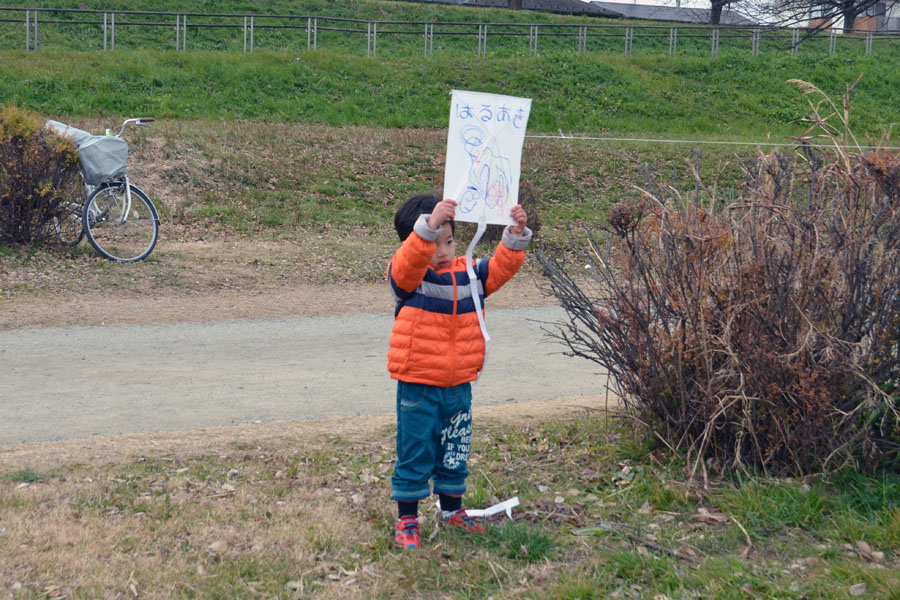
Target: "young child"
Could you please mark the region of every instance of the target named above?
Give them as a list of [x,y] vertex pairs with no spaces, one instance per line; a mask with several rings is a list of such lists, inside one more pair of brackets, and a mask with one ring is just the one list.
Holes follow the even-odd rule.
[[[406,548],[419,547],[418,501],[430,496],[429,480],[433,480],[434,491],[440,498],[441,524],[459,527],[469,532],[484,533],[462,508],[471,433],[471,382],[475,381],[484,361],[485,345],[471,292],[465,257],[456,257],[453,220],[457,202],[428,195],[416,195],[405,202],[395,214],[394,226],[402,243],[389,264],[387,274],[396,303],[395,318],[388,355],[388,370],[397,384],[397,460],[392,480],[392,499],[398,502],[399,518],[395,528],[395,542]],[[509,212],[517,225],[507,226],[493,256],[473,264],[481,300],[509,281],[522,265],[533,233],[525,227],[527,215],[519,204]]]

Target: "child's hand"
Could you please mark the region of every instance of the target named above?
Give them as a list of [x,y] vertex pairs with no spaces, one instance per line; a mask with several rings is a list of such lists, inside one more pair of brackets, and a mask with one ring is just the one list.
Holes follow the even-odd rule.
[[455,207],[458,205],[456,201],[449,199],[445,199],[436,204],[428,220],[428,226],[434,230],[441,228],[446,221],[451,220],[455,217]]
[[527,215],[522,206],[517,204],[511,209],[510,216],[518,223],[510,229],[517,235],[522,235],[524,232],[527,220]]

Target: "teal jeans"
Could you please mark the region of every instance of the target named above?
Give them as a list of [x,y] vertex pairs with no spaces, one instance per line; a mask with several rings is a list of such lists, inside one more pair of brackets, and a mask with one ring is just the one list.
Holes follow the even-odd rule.
[[468,474],[467,463],[470,448],[472,427],[471,412],[472,391],[469,383],[447,388],[402,382],[397,383],[397,460],[392,480],[392,499],[403,502],[417,501],[430,496],[429,480],[433,481],[435,493],[460,497],[466,490],[465,481]]

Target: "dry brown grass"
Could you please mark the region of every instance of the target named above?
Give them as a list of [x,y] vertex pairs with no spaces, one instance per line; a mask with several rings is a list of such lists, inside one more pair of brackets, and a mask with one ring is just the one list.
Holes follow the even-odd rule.
[[[397,205],[412,193],[441,189],[446,138],[445,130],[343,127],[303,124],[264,124],[242,121],[158,121],[151,127],[130,131],[129,171],[133,181],[148,192],[160,209],[162,221],[159,244],[146,262],[118,266],[99,258],[85,242],[73,252],[0,248],[0,327],[15,327],[22,314],[18,307],[71,296],[198,298],[227,296],[238,291],[253,295],[308,285],[371,284],[383,282],[385,266],[397,243],[390,221]],[[601,145],[528,139],[523,166],[523,179],[531,185],[541,215],[543,242],[554,244],[565,238],[567,223],[599,223],[610,205],[632,194],[641,163],[681,165],[680,151],[624,148]],[[79,118],[72,125],[96,132],[112,124],[109,119]]]
[[[404,555],[387,546],[394,507],[388,497],[393,455],[392,417],[378,416],[363,420],[347,418],[214,429],[183,434],[134,435],[0,448],[0,471],[8,476],[0,481],[0,590],[21,586],[26,597],[133,598],[207,597],[221,594],[230,597],[254,597],[259,593],[280,593],[284,597],[358,598],[403,595],[404,582],[395,576]],[[521,427],[602,408],[600,397],[516,405],[515,420]],[[509,407],[480,407],[475,414],[485,428],[496,427],[514,417]],[[26,468],[42,475],[23,482],[8,475]],[[440,539],[433,541],[429,560],[439,557]],[[434,512],[423,505],[425,515]]]

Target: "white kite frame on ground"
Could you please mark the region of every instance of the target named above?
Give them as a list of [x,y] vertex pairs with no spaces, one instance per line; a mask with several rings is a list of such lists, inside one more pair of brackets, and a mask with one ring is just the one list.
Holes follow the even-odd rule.
[[466,252],[466,267],[479,324],[485,341],[485,358],[478,375],[479,379],[489,356],[491,339],[485,324],[473,263],[474,249],[489,224],[515,225],[516,221],[509,216],[512,208],[517,205],[523,143],[531,107],[531,99],[468,91],[452,90],[443,198],[457,201],[454,220],[478,223],[478,228]]
[[514,225],[515,221],[508,214],[517,203],[523,142],[531,106],[531,99],[468,91],[452,90],[443,197],[455,200],[458,204],[455,217],[457,221],[494,224]]

